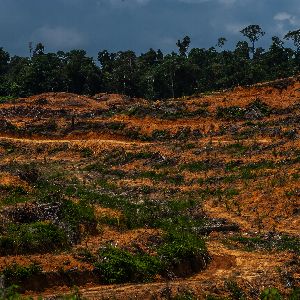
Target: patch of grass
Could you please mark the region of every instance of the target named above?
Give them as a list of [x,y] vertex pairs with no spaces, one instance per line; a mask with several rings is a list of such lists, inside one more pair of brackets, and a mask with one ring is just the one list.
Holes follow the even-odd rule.
[[202,218],[194,218],[190,215],[191,211],[196,210],[201,206],[201,202],[189,199],[158,201],[150,200],[136,201],[129,197],[108,195],[90,191],[91,190],[82,189],[77,192],[76,196],[87,202],[101,205],[101,206],[117,210],[122,213],[122,224],[119,225],[129,229],[146,227],[157,228],[165,227],[165,223],[170,223],[173,219],[176,224],[179,216],[188,219],[187,223],[191,222],[199,224],[203,222]]
[[165,173],[161,173],[153,171],[145,171],[140,173],[139,173],[137,177],[143,178],[147,178],[155,181],[163,181],[165,178],[166,173],[165,175]]
[[31,123],[27,126],[25,130],[29,133],[32,134],[51,135],[51,133],[53,133],[59,129],[58,123],[57,122],[55,118],[51,118],[53,119],[50,119],[46,122],[42,124],[37,124]]
[[205,299],[208,300],[232,300],[226,297],[221,297],[213,295],[207,295]]
[[244,118],[245,116],[245,109],[237,106],[232,106],[228,107],[217,107],[216,116],[217,119],[234,120],[240,120]]
[[209,165],[205,162],[199,161],[201,162],[194,162],[186,164],[181,166],[182,169],[186,169],[191,172],[194,172],[205,171],[209,170]]
[[101,179],[97,179],[95,183],[99,186],[103,188],[111,191],[117,189],[117,185],[115,183],[111,182],[110,183],[107,179],[103,178],[99,178]]
[[111,169],[110,166],[108,166],[105,164],[101,162],[96,162],[84,168],[84,171],[93,171],[99,173],[103,176],[108,175],[120,177],[124,177],[126,174],[126,172],[120,169]]
[[240,178],[236,175],[232,174],[231,175],[225,176],[223,178],[223,182],[226,183],[232,183],[238,180]]
[[239,191],[238,190],[233,188],[228,188],[230,189],[226,189],[225,192],[225,197],[229,199],[233,198],[235,196],[239,195]]
[[6,186],[0,186],[0,192],[6,192],[9,194],[1,200],[1,205],[11,205],[19,203],[24,203],[31,200],[31,198],[28,194],[26,190],[21,186],[14,187]]
[[157,249],[157,256],[153,257],[146,254],[132,254],[121,249],[109,248],[101,249],[99,253],[99,260],[95,263],[105,283],[137,282],[151,280],[155,274],[163,273],[168,275],[168,269],[172,272],[174,265],[200,257],[205,263],[209,259],[204,240],[197,235],[194,231],[203,226],[205,222],[202,218],[192,216],[191,212],[196,211],[201,204],[193,200],[170,200],[166,201],[142,200],[136,201],[129,197],[100,194],[89,190],[82,189],[79,194],[81,199],[90,203],[97,203],[104,207],[115,209],[121,212],[121,217],[113,219],[109,217],[107,220],[101,220],[119,228],[129,229],[138,228],[157,228],[162,229],[165,233],[163,244]]
[[300,254],[300,239],[295,237],[286,236],[265,237],[263,236],[251,237],[244,237],[240,236],[232,237],[231,240],[243,246],[245,250],[249,251],[258,250],[265,250],[272,251],[270,250],[285,251],[291,251]]
[[150,179],[154,181],[161,181],[176,185],[179,185],[184,183],[184,176],[180,174],[172,175],[171,175],[167,172],[163,172],[147,171],[143,171],[145,172],[138,173],[136,176],[140,178],[146,178]]
[[12,103],[16,98],[12,96],[0,96],[0,104],[3,103]]
[[194,294],[194,293],[188,290],[181,292],[176,295],[176,296],[171,299],[173,300],[197,300],[197,298]]
[[267,160],[263,160],[256,162],[247,164],[242,166],[241,169],[242,170],[250,170],[248,171],[254,170],[269,169],[273,169],[277,166],[276,165],[273,161]]
[[214,160],[205,160],[203,161],[197,161],[184,164],[180,166],[180,169],[183,170],[187,170],[191,172],[195,172],[206,171],[220,167],[220,161]]
[[87,158],[92,157],[94,153],[93,152],[90,148],[84,148],[80,150],[81,156],[85,158]]
[[248,169],[242,169],[240,172],[240,176],[239,176],[242,180],[246,180],[255,179],[257,178],[257,175],[252,171]]
[[240,156],[244,155],[249,149],[250,148],[240,143],[233,143],[235,144],[231,144],[224,147],[225,152],[229,153],[228,154]]
[[239,168],[243,163],[241,160],[235,160],[231,161],[227,163],[226,163],[225,167],[225,171],[229,172],[233,171],[237,171]]
[[256,162],[252,162],[247,164],[243,164],[243,162],[239,160],[235,160],[237,161],[230,161],[230,162],[226,164],[225,169],[226,172],[239,172],[239,174],[235,175],[234,174],[230,174],[230,176],[235,176],[240,179],[245,180],[256,179],[259,175],[254,171],[258,171],[266,169],[272,169],[276,168],[276,163],[272,161],[268,160],[263,160]]
[[85,171],[94,171],[98,172],[102,174],[107,174],[108,172],[108,168],[104,164],[100,162],[96,162],[96,163],[91,164],[85,167],[84,170]]
[[217,107],[216,118],[220,119],[231,120],[240,120],[244,119],[247,115],[247,113],[250,113],[255,112],[257,120],[258,119],[262,117],[271,115],[272,109],[268,105],[259,99],[257,99],[245,107],[234,106],[226,107]]
[[126,124],[121,122],[110,122],[105,124],[106,126],[106,128],[110,129],[108,130],[118,131],[123,130],[126,126]]

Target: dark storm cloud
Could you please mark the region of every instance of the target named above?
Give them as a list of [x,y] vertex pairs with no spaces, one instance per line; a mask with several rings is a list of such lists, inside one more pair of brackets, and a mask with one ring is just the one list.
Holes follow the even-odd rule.
[[47,51],[68,50],[74,48],[85,48],[90,55],[95,55],[100,49],[107,49],[112,51],[132,49],[138,52],[142,52],[152,47],[170,51],[175,49],[176,40],[190,34],[193,47],[209,47],[215,45],[218,37],[224,36],[229,40],[228,47],[232,47],[238,40],[242,39],[239,30],[249,24],[260,24],[268,34],[261,42],[262,46],[267,47],[271,36],[276,35],[282,36],[290,29],[300,28],[300,14],[298,0],[140,0],[8,0],[0,0],[0,45],[14,54],[26,55],[29,41],[45,43]]

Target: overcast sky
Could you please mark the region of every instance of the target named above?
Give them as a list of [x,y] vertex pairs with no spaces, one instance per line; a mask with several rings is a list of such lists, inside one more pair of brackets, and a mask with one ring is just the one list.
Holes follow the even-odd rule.
[[175,42],[180,38],[189,35],[192,41],[191,47],[209,47],[215,45],[218,37],[223,36],[228,39],[227,48],[233,47],[237,41],[243,39],[239,31],[244,27],[250,24],[259,24],[268,34],[259,42],[260,46],[268,47],[271,36],[276,35],[282,37],[287,31],[300,28],[300,9],[299,0],[0,0],[0,45],[12,54],[23,55],[28,55],[28,41],[43,42],[47,51],[69,50],[76,48],[85,49],[90,56],[96,56],[97,52],[104,49],[111,51],[126,50],[131,49],[139,53],[147,51],[150,47],[168,52],[176,49]]

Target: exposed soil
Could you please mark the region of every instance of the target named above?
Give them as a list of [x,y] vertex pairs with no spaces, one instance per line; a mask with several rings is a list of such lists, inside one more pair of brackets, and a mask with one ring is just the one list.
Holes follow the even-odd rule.
[[[96,233],[88,234],[85,227],[81,228],[82,239],[68,248],[54,253],[0,256],[0,271],[15,263],[26,266],[36,262],[41,266],[47,282],[41,291],[36,283],[23,289],[24,294],[49,298],[69,292],[72,284],[55,277],[58,273],[74,271],[74,285],[78,285],[80,293],[88,299],[168,299],[172,296],[189,291],[202,300],[208,295],[231,296],[225,283],[231,280],[238,284],[250,299],[257,299],[263,289],[270,286],[279,288],[284,294],[290,293],[292,287],[300,286],[299,250],[275,244],[286,236],[299,242],[300,236],[300,122],[300,82],[296,79],[289,79],[289,85],[282,89],[279,81],[205,95],[151,102],[141,99],[131,99],[125,96],[101,94],[91,97],[62,93],[47,93],[0,105],[0,206],[3,226],[10,220],[4,212],[8,209],[16,210],[23,202],[34,203],[37,199],[36,182],[21,168],[28,164],[36,165],[42,177],[48,176],[50,184],[76,190],[81,186],[101,194],[126,197],[140,203],[146,200],[161,202],[182,199],[191,199],[199,204],[195,210],[188,213],[195,218],[203,217],[207,220],[223,219],[225,223],[205,230],[205,239],[211,259],[206,268],[190,273],[184,278],[166,278],[158,275],[152,283],[117,285],[104,285],[93,277],[93,264],[82,258],[80,250],[84,249],[96,256],[99,248],[108,245],[117,246],[132,253],[142,252],[153,256],[164,235],[162,230],[147,226],[135,229],[124,228],[124,217],[121,210],[94,203],[93,208],[98,221]],[[259,238],[258,245],[243,245],[243,238]],[[78,274],[85,274],[90,280],[80,281]],[[67,198],[75,203],[79,202],[78,197],[72,195]],[[49,285],[52,277],[55,285]]]

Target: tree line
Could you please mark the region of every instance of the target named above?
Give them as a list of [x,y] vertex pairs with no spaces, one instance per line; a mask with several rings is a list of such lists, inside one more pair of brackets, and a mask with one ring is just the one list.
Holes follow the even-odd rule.
[[[152,49],[139,55],[132,51],[120,51],[115,53],[104,50],[98,53],[98,64],[83,50],[72,50],[68,52],[46,53],[43,43],[39,43],[33,48],[30,44],[30,57],[12,56],[2,48],[0,48],[0,96],[22,97],[45,92],[68,92],[91,95],[102,92],[125,94],[134,97],[141,97],[149,99],[158,99],[180,97],[213,90],[225,89],[240,85],[247,85],[292,76],[299,73],[300,67],[300,30],[290,31],[285,35],[283,40],[276,36],[272,37],[271,45],[267,50],[256,46],[259,39],[266,35],[259,25],[249,25],[240,31],[246,40],[238,42],[233,50],[222,50],[227,41],[224,37],[219,38],[215,46],[207,49],[201,48],[194,48],[189,51],[191,39],[187,36],[177,42],[178,52],[174,52],[164,55],[161,50]],[[292,40],[294,48],[286,47],[284,40]]]

